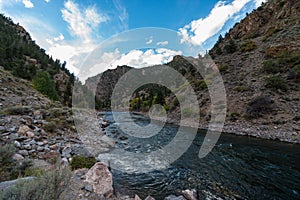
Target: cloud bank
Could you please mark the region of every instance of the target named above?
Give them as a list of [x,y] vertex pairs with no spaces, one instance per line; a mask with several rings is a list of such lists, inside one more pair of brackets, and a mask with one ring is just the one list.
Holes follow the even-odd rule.
[[201,18],[193,21],[184,27],[179,29],[179,33],[182,38],[181,40],[182,44],[184,42],[190,43],[194,45],[200,45],[208,39],[220,31],[226,22],[242,9],[245,5],[252,0],[235,0],[229,4],[227,4],[223,1],[219,1],[210,12],[210,14],[205,18]]

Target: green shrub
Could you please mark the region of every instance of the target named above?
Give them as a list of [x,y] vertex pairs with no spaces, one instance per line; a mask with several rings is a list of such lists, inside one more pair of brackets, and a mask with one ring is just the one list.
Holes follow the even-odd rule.
[[221,55],[223,53],[221,48],[218,46],[217,45],[215,50],[217,55]]
[[232,121],[236,121],[240,116],[240,114],[235,112],[234,112],[230,114],[230,120]]
[[71,176],[71,171],[67,168],[58,168],[48,172],[41,176],[31,180],[26,180],[18,183],[14,186],[5,191],[1,195],[3,199],[10,200],[48,200],[56,200],[61,199],[61,195],[69,185]]
[[226,53],[234,53],[237,49],[237,47],[235,43],[231,38],[229,42],[229,43],[225,45],[224,49]]
[[228,66],[226,65],[220,65],[218,68],[220,72],[224,72],[228,70]]
[[255,98],[248,103],[246,111],[247,115],[246,117],[249,118],[257,118],[261,116],[263,114],[268,113],[273,111],[273,100],[266,96],[260,96]]
[[20,176],[24,176],[25,172],[25,171],[28,167],[32,166],[32,164],[31,160],[26,160],[19,162],[15,160],[12,158],[15,153],[16,153],[16,149],[13,144],[7,144],[5,145],[0,147],[0,181],[4,181],[14,179],[19,177]]
[[46,171],[44,170],[46,169],[39,168],[29,167],[25,169],[24,175],[25,177],[29,176],[40,177],[44,175]]
[[12,74],[18,77],[20,77],[26,79],[31,80],[34,75],[35,77],[36,71],[36,66],[32,64],[27,64],[29,65],[15,65],[12,70]]
[[170,106],[169,105],[165,103],[163,106],[166,111],[169,111],[170,110]]
[[21,115],[21,114],[25,115],[33,112],[33,108],[29,106],[14,106],[6,108],[3,112],[5,113],[3,114],[12,115]]
[[73,157],[70,163],[71,169],[73,170],[83,168],[90,168],[96,163],[96,159],[93,157],[76,156],[74,157]]
[[298,79],[300,79],[300,64],[299,64],[295,66],[291,69],[290,68],[289,74],[289,78]]
[[282,77],[278,75],[274,75],[274,76],[269,77],[265,79],[266,85],[266,87],[278,90],[287,91],[288,88],[286,83],[284,79],[280,78]]
[[43,129],[48,132],[54,132],[56,130],[57,126],[57,124],[55,122],[51,121],[49,122],[47,122],[47,123],[43,125]]
[[198,80],[197,83],[196,87],[200,90],[206,89],[207,87],[206,82],[203,80]]
[[15,162],[12,158],[12,157],[15,153],[16,152],[16,148],[11,144],[6,144],[8,145],[1,146],[0,149],[0,181],[4,181],[10,179],[11,173],[11,169],[14,164],[15,166]]
[[272,61],[266,61],[263,63],[262,72],[263,72],[271,74],[274,74],[280,72],[280,68],[278,64]]
[[241,92],[245,92],[251,90],[251,88],[246,86],[238,86],[233,89],[236,91]]
[[255,42],[251,41],[249,41],[241,45],[241,47],[240,47],[242,52],[248,52],[253,50],[257,48],[257,44],[256,46]]

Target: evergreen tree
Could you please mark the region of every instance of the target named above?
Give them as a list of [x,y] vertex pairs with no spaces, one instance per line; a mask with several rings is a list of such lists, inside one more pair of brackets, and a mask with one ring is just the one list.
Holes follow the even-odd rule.
[[33,84],[35,88],[36,89],[48,97],[53,100],[59,100],[59,97],[57,92],[55,88],[55,84],[53,80],[51,79],[50,75],[46,72],[38,72],[36,76],[32,81]]

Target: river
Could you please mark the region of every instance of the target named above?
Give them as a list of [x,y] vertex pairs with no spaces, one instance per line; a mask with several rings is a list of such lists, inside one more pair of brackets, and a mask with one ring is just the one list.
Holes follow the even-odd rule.
[[[115,169],[112,169],[115,190],[125,194],[133,195],[137,194],[144,199],[148,194],[158,199],[162,199],[171,194],[177,194],[180,190],[189,189],[196,189],[199,193],[201,199],[209,198],[234,199],[300,199],[300,145],[271,141],[243,136],[238,136],[227,134],[222,134],[217,144],[211,152],[203,159],[198,159],[198,154],[206,132],[205,130],[199,130],[188,150],[177,160],[165,169],[156,170],[145,173],[134,173],[134,166],[126,172]],[[175,135],[178,128],[175,124],[166,124],[162,130],[156,135],[149,138],[137,138],[124,133],[114,121],[111,112],[105,112],[103,117],[111,123],[105,130],[107,135],[116,140],[116,149],[122,149],[127,151],[136,153],[153,151],[167,144]],[[141,115],[131,114],[137,124],[141,125],[145,125],[149,123],[149,119]],[[186,135],[190,131],[186,128]]]

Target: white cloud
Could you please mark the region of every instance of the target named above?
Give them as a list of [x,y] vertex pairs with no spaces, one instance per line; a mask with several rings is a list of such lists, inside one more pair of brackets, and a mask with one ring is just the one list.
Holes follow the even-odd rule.
[[175,55],[180,55],[183,53],[180,51],[174,51],[169,49],[159,48],[160,49],[152,50],[154,49],[149,49],[144,52],[140,50],[133,50],[126,54],[122,54],[119,59],[112,64],[111,67],[114,68],[118,65],[126,65],[134,67],[139,68],[160,64],[163,64],[171,61]]
[[121,4],[120,0],[113,0],[114,5],[117,10],[117,14],[119,19],[120,20],[122,29],[127,29],[128,27],[128,14],[126,8]]
[[61,44],[59,43],[54,43],[54,41],[47,52],[55,58],[59,58],[62,62],[65,61],[67,62],[67,66],[70,71],[76,73],[74,74],[78,74],[79,68],[83,60],[96,46],[91,44],[86,44],[77,41],[73,42],[65,42]]
[[86,9],[80,9],[78,4],[77,4],[70,0],[68,0],[68,1],[64,3],[64,9],[61,10],[63,19],[69,24],[69,30],[72,35],[75,36],[79,37],[83,42],[88,43],[92,41],[91,35],[92,29],[97,27],[100,23],[105,22],[109,19],[104,15],[100,15],[97,11],[95,7],[90,7]]
[[[145,51],[139,50],[132,50],[127,53],[121,54],[118,48],[111,52],[106,52],[102,54],[103,55],[92,62],[88,64],[92,66],[89,70],[82,69],[78,75],[80,80],[83,81],[89,77],[94,76],[108,69],[113,69],[119,66],[126,65],[137,68],[141,68],[156,65],[163,64],[167,63],[171,61],[175,55],[182,55],[182,52],[164,48],[160,48],[153,50],[154,49],[149,49]],[[86,66],[88,69],[87,65]]]
[[26,8],[33,8],[34,6],[34,4],[29,0],[22,0],[22,2]]
[[168,41],[159,41],[161,42],[157,42],[156,44],[162,46],[164,46],[168,44]]
[[53,40],[56,41],[60,41],[64,40],[64,38],[63,33],[62,35],[61,32],[59,36],[54,38]]
[[63,33],[62,35],[60,32],[59,36],[52,38],[54,39],[48,39],[47,37],[46,42],[49,43],[51,45],[52,45],[56,42],[65,40],[64,39]]
[[[252,0],[234,0],[231,4],[227,4],[223,1],[219,1],[210,12],[210,14],[206,18],[202,18],[193,21],[189,24],[184,26],[184,27],[179,29],[179,35],[182,37],[181,42],[185,42],[190,43],[194,45],[200,45],[208,39],[220,31],[226,22],[242,9],[247,3]],[[260,1],[262,0],[255,0]]]
[[49,3],[51,1],[49,0],[45,0],[46,3]]
[[146,44],[151,44],[153,41],[153,39],[150,39],[146,41]]
[[256,7],[258,7],[262,5],[262,3],[264,3],[268,0],[255,0]]

